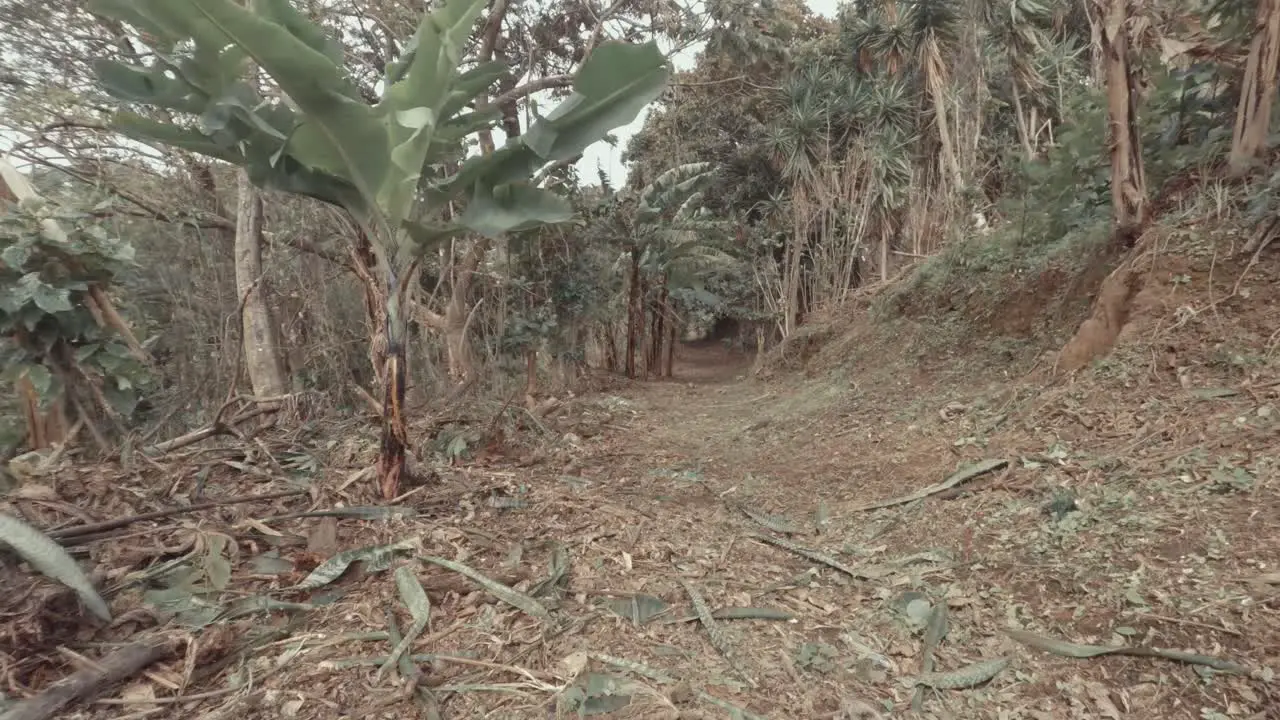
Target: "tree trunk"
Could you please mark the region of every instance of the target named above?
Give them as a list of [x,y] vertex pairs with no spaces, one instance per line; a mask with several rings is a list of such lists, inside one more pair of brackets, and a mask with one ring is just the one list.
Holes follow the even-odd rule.
[[1262,0],[1258,3],[1255,25],[1256,29],[1251,44],[1235,121],[1228,169],[1236,176],[1245,174],[1266,148],[1269,131],[1269,123],[1275,92],[1277,69],[1280,64],[1280,0]]
[[26,447],[31,450],[39,450],[46,449],[65,440],[69,427],[66,410],[66,389],[47,404],[47,409],[42,409],[39,395],[30,380],[24,375],[16,383],[27,428]]
[[1127,245],[1133,241],[1145,226],[1148,212],[1143,161],[1137,114],[1137,91],[1134,86],[1129,59],[1127,35],[1127,0],[1098,0],[1107,4],[1099,8],[1102,19],[1101,28],[1106,77],[1112,165],[1111,181],[1114,220],[1117,240]]
[[673,311],[667,323],[667,336],[665,344],[665,365],[664,374],[666,378],[673,378],[673,363],[674,349],[677,339],[677,333],[679,324],[678,317]]
[[369,357],[375,380],[380,386],[385,386],[386,379],[384,375],[386,367],[387,351],[387,317],[386,313],[387,301],[386,293],[377,279],[377,260],[372,248],[370,239],[364,231],[358,229],[354,246],[352,250],[352,269],[361,281],[370,336]]
[[526,407],[531,411],[535,408],[537,404],[535,395],[537,390],[537,350],[531,347],[525,351],[526,361],[526,386],[525,393]]
[[646,370],[653,368],[660,379],[663,375],[663,347],[667,335],[666,328],[666,304],[668,293],[665,276],[661,276],[658,280],[658,294],[651,309],[652,315],[651,339]]
[[618,371],[618,354],[614,328],[612,323],[607,322],[602,324],[599,330],[600,341],[602,345],[602,350],[604,355],[605,369],[610,372]]
[[246,369],[254,395],[260,398],[280,396],[287,392],[275,324],[265,300],[262,254],[264,216],[262,200],[259,191],[250,183],[247,173],[242,170],[238,173],[238,205],[235,236],[235,274],[237,293],[241,303],[242,345]]
[[468,300],[473,281],[489,247],[488,239],[481,239],[473,242],[460,261],[455,261],[453,269],[450,296],[443,318],[443,332],[445,336],[450,376],[455,382],[462,383],[470,380],[475,372],[474,361],[467,335],[468,325],[472,309]]
[[1026,117],[1021,100],[1018,82],[1015,78],[1012,82],[1012,93],[1014,104],[1016,126],[1020,142],[1027,160],[1034,160],[1036,155],[1031,136],[1030,120]]
[[629,280],[629,287],[626,354],[625,363],[626,376],[630,379],[636,378],[636,357],[637,347],[642,329],[640,325],[642,318],[640,284],[639,261],[640,254],[638,249],[631,249],[631,266]]
[[882,219],[880,225],[880,230],[881,238],[879,252],[879,263],[878,261],[881,282],[887,282],[889,275],[889,253],[892,236],[887,219]]
[[[934,115],[939,137],[944,173],[949,174],[956,188],[961,188],[965,185],[963,176],[960,171],[947,112],[947,106],[948,102],[943,82],[933,74],[942,72],[940,60],[930,73],[929,92],[934,111]],[[935,54],[931,60],[931,64],[938,59]]]

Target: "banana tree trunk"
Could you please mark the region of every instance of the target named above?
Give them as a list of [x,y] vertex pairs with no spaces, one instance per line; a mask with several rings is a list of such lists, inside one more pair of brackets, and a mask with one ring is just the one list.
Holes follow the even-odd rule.
[[406,421],[404,409],[407,384],[407,359],[405,351],[405,339],[407,324],[399,312],[400,305],[398,301],[400,292],[398,279],[393,276],[388,279],[385,329],[386,347],[384,378],[383,424],[378,465],[378,477],[384,500],[391,500],[398,496],[402,477],[405,473],[408,442]]
[[378,270],[376,257],[366,233],[362,230],[357,230],[355,245],[352,251],[351,267],[361,282],[363,290],[363,297],[370,336],[369,357],[375,380],[380,385],[385,385],[384,375],[387,357],[387,314],[388,296],[377,277]]
[[234,246],[236,288],[241,302],[242,350],[253,394],[259,398],[280,396],[287,392],[276,327],[269,308],[266,304],[263,283],[262,251],[264,216],[262,199],[258,190],[251,184],[245,171],[238,172],[238,206]]

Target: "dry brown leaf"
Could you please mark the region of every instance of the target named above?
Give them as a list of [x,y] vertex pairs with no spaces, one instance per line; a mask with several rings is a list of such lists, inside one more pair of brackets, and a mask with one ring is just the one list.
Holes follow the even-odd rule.
[[1086,691],[1090,697],[1094,702],[1101,717],[1110,718],[1113,720],[1120,720],[1122,717],[1122,713],[1112,700],[1106,687],[1100,683],[1096,682],[1088,682],[1085,686]]

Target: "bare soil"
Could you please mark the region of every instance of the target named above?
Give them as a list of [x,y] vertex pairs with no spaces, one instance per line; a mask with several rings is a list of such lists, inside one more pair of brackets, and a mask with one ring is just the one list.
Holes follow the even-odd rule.
[[[110,599],[118,618],[110,628],[90,628],[56,586],[24,575],[0,592],[0,658],[8,697],[24,697],[130,638],[164,633],[184,641],[179,656],[63,715],[69,718],[402,718],[575,718],[575,701],[612,718],[711,718],[724,717],[811,718],[910,717],[928,611],[945,605],[949,630],[936,651],[936,672],[921,693],[920,718],[1280,718],[1274,671],[1280,668],[1280,279],[1274,258],[1236,285],[1244,266],[1204,258],[1144,265],[1113,350],[1074,375],[1054,378],[1046,362],[1004,363],[978,349],[944,363],[907,360],[900,337],[863,325],[805,353],[811,377],[777,371],[766,381],[750,375],[751,361],[714,342],[680,347],[674,381],[609,382],[601,391],[567,401],[537,448],[488,448],[477,457],[434,465],[435,479],[398,501],[418,517],[272,519],[286,512],[368,504],[369,481],[349,481],[377,447],[369,429],[326,430],[328,456],[305,497],[223,509],[132,528],[129,535],[88,546],[107,586],[127,587]],[[101,499],[84,521],[173,503],[168,488],[190,493],[193,458],[114,471],[132,491],[113,490],[97,469],[27,484],[11,505],[45,526]],[[205,569],[216,537],[227,538],[229,574],[219,605],[267,595],[314,608],[252,613],[191,630],[146,602],[132,574],[180,558]],[[292,437],[208,473],[209,496],[278,490],[283,458],[319,444]],[[1174,649],[1236,663],[1240,674],[1148,656],[1061,657],[1018,642],[1005,632],[1019,629],[1071,643]],[[376,673],[391,646],[388,617],[401,633],[413,622],[393,576],[400,566],[409,568],[431,598],[431,619],[412,647],[414,674]],[[525,593],[549,574],[558,547],[568,551],[569,569],[563,585],[539,596],[550,623],[422,555],[452,560]],[[359,568],[313,592],[286,592],[336,552],[408,540],[409,549],[387,568]],[[958,470],[994,458],[1008,465],[919,500],[866,509],[937,484]],[[721,619],[710,629],[695,620],[690,588],[714,609],[768,608],[784,619]],[[666,613],[641,623],[624,616],[653,602],[660,598]],[[274,546],[284,570],[269,570],[259,557]],[[784,540],[810,553],[762,541],[760,536]]]

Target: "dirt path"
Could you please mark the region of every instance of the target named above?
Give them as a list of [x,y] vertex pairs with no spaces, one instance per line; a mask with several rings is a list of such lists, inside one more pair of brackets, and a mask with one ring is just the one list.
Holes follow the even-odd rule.
[[[612,419],[612,429],[584,447],[564,469],[578,486],[568,494],[547,487],[545,508],[551,520],[526,531],[555,537],[574,549],[569,611],[584,620],[576,635],[555,641],[559,654],[600,653],[647,667],[648,680],[603,661],[592,662],[593,671],[640,681],[628,708],[608,717],[676,718],[676,708],[711,707],[652,680],[652,672],[682,679],[716,698],[768,718],[870,717],[901,714],[914,700],[906,681],[920,674],[923,629],[931,608],[947,606],[950,632],[938,652],[936,667],[958,683],[988,662],[1016,664],[978,688],[922,692],[923,708],[964,717],[1101,717],[1124,705],[1143,717],[1196,718],[1219,705],[1204,701],[1193,668],[1135,659],[1066,660],[1020,645],[1002,631],[1014,627],[1073,642],[1146,644],[1212,654],[1254,667],[1276,662],[1274,613],[1257,636],[1244,633],[1240,602],[1222,604],[1232,587],[1225,577],[1249,575],[1256,562],[1276,549],[1277,527],[1243,517],[1240,501],[1180,492],[1147,504],[1136,498],[1166,491],[1161,478],[1118,477],[1100,484],[1081,453],[988,427],[1000,421],[987,388],[970,389],[959,403],[956,389],[889,387],[880,396],[805,382],[767,385],[743,379],[749,361],[709,345],[682,348],[675,381],[641,384],[600,400]],[[857,511],[865,503],[916,491],[973,462],[1000,456],[1014,460],[1008,472],[980,477],[967,490],[872,512]],[[713,633],[695,622],[666,623],[691,612],[690,586],[714,609],[749,607],[783,614],[791,619],[725,619]],[[623,618],[650,602],[668,614],[638,626]],[[1262,698],[1259,684],[1222,679],[1246,698]],[[983,427],[990,437],[958,446],[956,440]],[[1029,402],[1053,405],[1064,399],[1052,391]],[[757,539],[761,535],[792,543],[791,549]],[[1187,566],[1187,557],[1210,557],[1203,566]],[[1189,527],[1205,529],[1194,538],[1179,539]],[[1212,533],[1231,537],[1235,545],[1213,542]],[[853,568],[856,578],[831,567]]]

